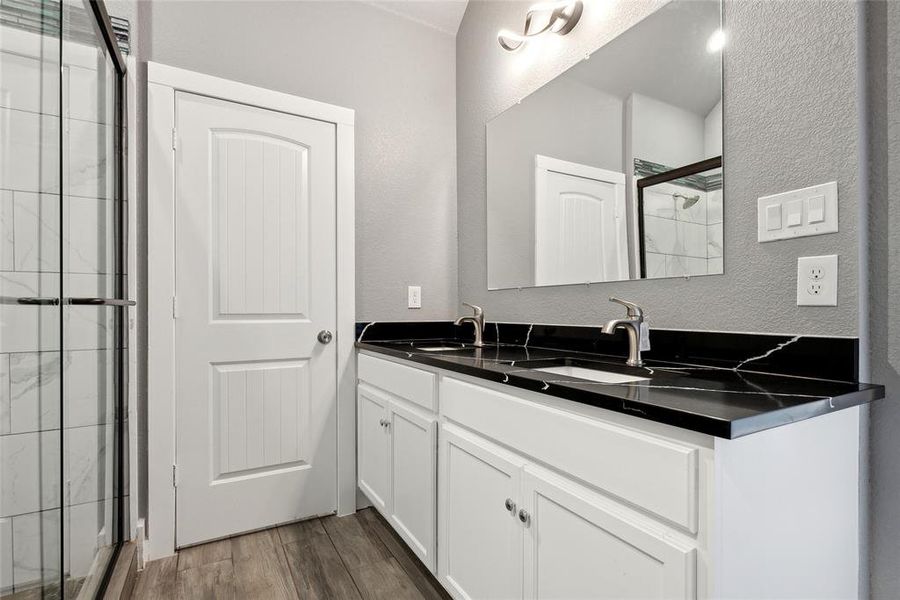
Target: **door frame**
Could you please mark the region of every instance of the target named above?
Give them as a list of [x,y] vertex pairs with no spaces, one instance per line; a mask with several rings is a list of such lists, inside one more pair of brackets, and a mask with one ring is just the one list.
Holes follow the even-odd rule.
[[355,327],[355,287],[354,110],[153,62],[147,62],[147,162],[148,276],[147,288],[148,322],[147,422],[148,472],[147,557],[151,560],[175,554],[175,454],[176,396],[174,363],[175,347],[173,299],[175,288],[175,165],[174,161],[175,97],[179,90],[336,124],[336,232],[337,306],[335,339],[337,359],[337,512],[340,516],[356,511],[356,430],[355,395],[356,367],[354,357]]

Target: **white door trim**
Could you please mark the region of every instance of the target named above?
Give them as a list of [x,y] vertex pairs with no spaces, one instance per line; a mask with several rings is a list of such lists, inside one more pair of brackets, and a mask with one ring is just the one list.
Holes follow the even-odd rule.
[[173,484],[173,467],[175,460],[175,379],[174,364],[175,344],[172,300],[175,288],[175,238],[173,132],[175,125],[175,92],[181,91],[204,95],[336,124],[337,329],[335,337],[337,362],[337,514],[350,514],[356,511],[355,389],[356,379],[354,355],[355,329],[354,129],[355,115],[353,110],[152,62],[147,62],[148,258],[148,511],[147,520],[149,561],[175,553],[175,490]]

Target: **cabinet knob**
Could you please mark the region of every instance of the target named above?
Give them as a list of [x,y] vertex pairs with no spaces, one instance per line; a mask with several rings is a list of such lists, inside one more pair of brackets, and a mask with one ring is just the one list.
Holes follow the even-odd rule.
[[530,522],[530,516],[528,512],[521,508],[518,513],[519,520],[527,527]]
[[505,501],[505,506],[506,510],[512,513],[515,513],[516,508],[516,504],[515,503],[511,498],[507,498]]

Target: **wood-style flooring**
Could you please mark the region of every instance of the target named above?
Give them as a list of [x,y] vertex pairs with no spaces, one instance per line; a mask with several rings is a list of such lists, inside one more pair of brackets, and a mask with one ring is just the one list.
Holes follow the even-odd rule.
[[450,598],[440,585],[377,512],[370,508],[350,516],[318,518],[185,549],[174,556],[149,563],[138,575],[132,597],[136,599],[217,599],[314,599],[318,600],[367,599],[401,600],[406,599],[444,600]]

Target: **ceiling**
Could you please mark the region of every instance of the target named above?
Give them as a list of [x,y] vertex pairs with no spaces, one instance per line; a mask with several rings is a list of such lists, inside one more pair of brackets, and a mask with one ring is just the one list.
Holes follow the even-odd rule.
[[372,0],[367,3],[376,7],[400,16],[436,29],[452,36],[456,35],[461,21],[465,12],[468,0]]
[[669,3],[593,53],[589,59],[573,67],[567,74],[583,83],[623,99],[635,92],[661,100],[703,116],[707,114],[721,98],[721,55],[707,52],[706,45],[710,35],[720,26],[720,0],[693,0]]

